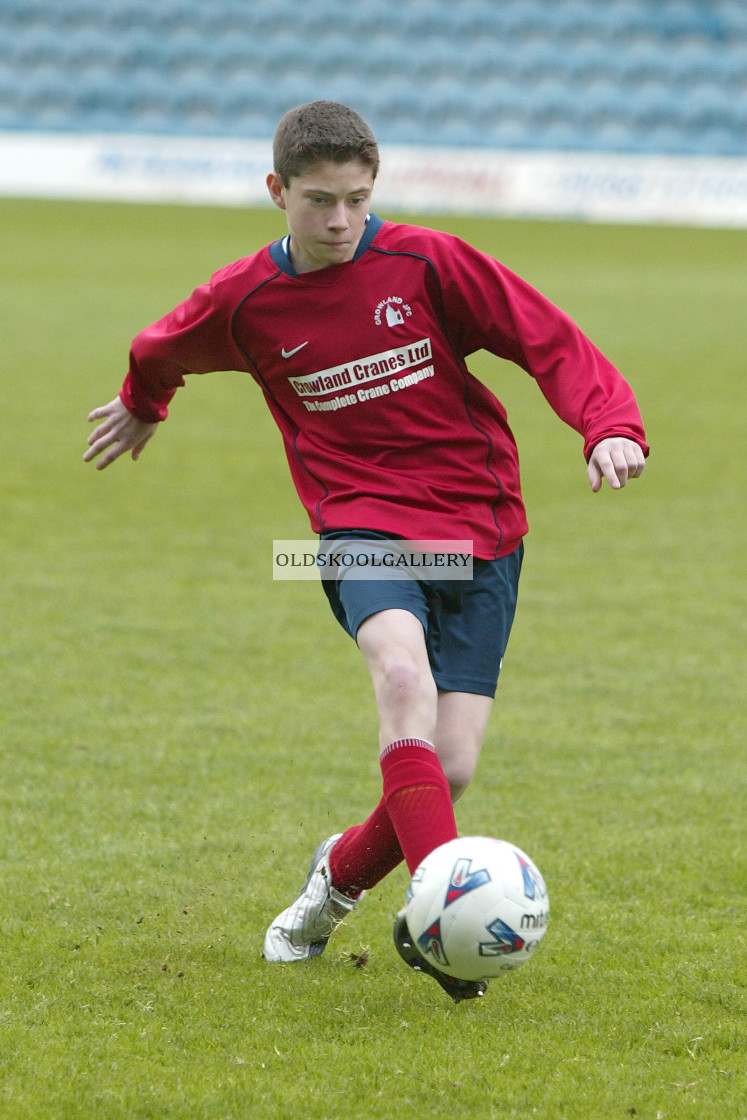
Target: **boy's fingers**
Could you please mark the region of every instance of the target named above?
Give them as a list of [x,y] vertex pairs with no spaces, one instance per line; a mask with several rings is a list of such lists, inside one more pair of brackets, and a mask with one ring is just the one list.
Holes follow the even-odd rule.
[[95,465],[97,470],[105,469],[108,465],[117,459],[126,449],[120,444],[115,444],[101,457]]
[[592,489],[596,492],[601,488],[602,478],[606,479],[612,489],[620,489],[626,486],[629,480],[641,476],[645,466],[645,457],[641,448],[629,439],[603,441],[594,451],[588,465],[588,472]]
[[99,440],[91,444],[88,450],[85,452],[83,457],[84,461],[90,461],[109,447],[110,445],[108,441]]
[[625,484],[619,480],[613,460],[609,454],[594,455],[589,464],[589,476],[593,491],[598,492],[601,488],[603,477],[608,483],[614,490]]
[[629,462],[629,477],[640,477],[645,468],[646,460],[642,450],[638,447],[632,448],[632,464]]
[[112,407],[111,403],[106,405],[98,407],[90,412],[87,418],[88,422],[93,422],[99,419],[112,417]]
[[628,478],[628,466],[623,453],[614,453],[610,456],[610,460],[605,474],[611,487],[616,488],[622,488],[627,484]]
[[90,446],[102,439],[111,429],[109,424],[101,424],[89,435],[87,442]]

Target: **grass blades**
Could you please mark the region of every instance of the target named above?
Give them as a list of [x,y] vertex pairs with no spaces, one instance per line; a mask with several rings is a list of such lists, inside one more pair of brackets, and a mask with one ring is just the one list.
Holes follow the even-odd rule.
[[299,888],[318,840],[364,817],[379,796],[375,711],[364,666],[313,584],[271,582],[271,540],[303,538],[309,530],[290,483],[279,437],[251,380],[231,373],[190,381],[138,464],[123,460],[101,475],[82,463],[87,412],[119,389],[131,337],[219,267],[285,232],[275,212],[2,200],[0,207],[3,449],[0,608],[0,1116],[5,1120],[214,1120],[464,1118],[543,1120],[745,1120],[745,1027],[744,506],[743,401],[747,235],[742,232],[447,219],[441,223],[502,259],[569,311],[630,378],[641,401],[653,450],[645,477],[618,494],[589,491],[579,439],[551,414],[529,377],[489,356],[476,355],[473,366],[507,404],[520,445],[531,524],[520,605],[477,782],[458,807],[459,830],[500,835],[529,851],[545,874],[554,910],[539,956],[517,974],[492,983],[484,1001],[453,1007],[434,983],[405,969],[391,946],[391,925],[408,883],[403,868],[374,890],[317,962],[270,967],[260,958],[265,925]]

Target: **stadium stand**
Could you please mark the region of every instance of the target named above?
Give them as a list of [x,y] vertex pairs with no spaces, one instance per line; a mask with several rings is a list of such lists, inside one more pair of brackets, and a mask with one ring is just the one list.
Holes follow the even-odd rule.
[[280,114],[301,101],[328,97],[346,101],[370,120],[382,142],[538,149],[747,156],[747,4],[741,0],[513,0],[326,0],[313,4],[281,0],[0,0],[0,128],[13,130],[106,131],[254,138],[269,138]]

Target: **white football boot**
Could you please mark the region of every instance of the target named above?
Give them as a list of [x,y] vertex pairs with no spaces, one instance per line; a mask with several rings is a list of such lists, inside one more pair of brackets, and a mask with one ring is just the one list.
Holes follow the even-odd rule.
[[291,962],[319,956],[324,952],[330,936],[348,914],[353,911],[365,893],[353,899],[332,887],[328,856],[341,834],[337,834],[322,842],[314,854],[307,879],[298,898],[272,922],[267,931],[264,944],[264,957],[269,962]]

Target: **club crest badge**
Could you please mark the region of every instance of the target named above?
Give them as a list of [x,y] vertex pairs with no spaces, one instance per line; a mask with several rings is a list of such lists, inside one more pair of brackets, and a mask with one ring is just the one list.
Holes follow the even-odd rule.
[[400,296],[391,296],[379,301],[375,311],[374,318],[376,326],[386,325],[393,328],[404,323],[406,319],[411,317],[413,313],[411,308]]

